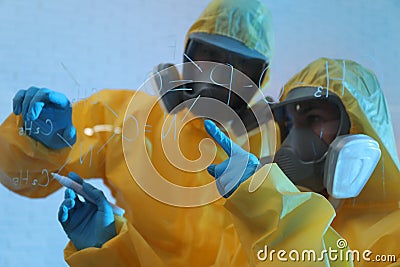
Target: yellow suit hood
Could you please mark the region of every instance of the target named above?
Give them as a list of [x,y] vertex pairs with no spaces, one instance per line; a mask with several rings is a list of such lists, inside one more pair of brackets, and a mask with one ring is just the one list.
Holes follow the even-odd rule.
[[382,154],[379,162],[369,181],[358,197],[351,200],[353,204],[358,203],[397,202],[400,200],[400,189],[399,160],[397,155],[391,119],[386,101],[376,76],[369,70],[354,61],[320,58],[310,64],[297,74],[285,85],[283,94],[280,100],[284,100],[288,92],[300,86],[308,86],[317,88],[321,86],[340,97],[346,110],[351,122],[350,134],[365,134],[375,139],[379,143]]
[[[272,18],[268,9],[258,0],[213,0],[206,8],[197,20],[191,27],[188,32],[186,37],[185,46],[186,46],[190,34],[201,32],[211,34],[216,34],[232,38],[241,42],[249,48],[259,52],[267,58],[270,65],[273,51],[274,37],[272,27]],[[268,71],[261,87],[265,87],[269,80],[269,71]]]

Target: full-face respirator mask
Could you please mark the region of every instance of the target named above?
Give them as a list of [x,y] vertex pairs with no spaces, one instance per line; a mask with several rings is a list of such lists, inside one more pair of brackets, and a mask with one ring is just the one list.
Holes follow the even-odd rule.
[[295,185],[309,189],[316,192],[323,192],[325,188],[329,195],[336,199],[340,199],[356,197],[368,181],[380,158],[379,144],[370,137],[362,134],[349,135],[350,120],[339,97],[331,93],[326,98],[323,92],[321,97],[315,97],[316,88],[310,87],[301,87],[291,90],[284,101],[271,107],[280,130],[282,143],[275,156],[274,160],[282,170]]
[[[200,96],[216,99],[226,104],[236,112],[245,126],[246,130],[250,130],[255,127],[255,118],[249,110],[248,104],[257,93],[259,87],[262,83],[263,79],[267,76],[268,66],[268,59],[258,52],[245,46],[244,44],[236,40],[222,35],[203,33],[192,33],[189,37],[186,47],[183,59],[184,63],[193,63],[191,64],[184,64],[181,74],[175,69],[173,64],[161,64],[156,67],[154,73],[162,73],[169,76],[168,79],[174,81],[183,81],[173,89],[157,84],[158,88],[163,88],[158,93],[161,97],[162,104],[168,113],[176,113],[187,106],[179,104],[191,99],[195,99]],[[224,67],[213,67],[211,71],[202,71],[203,66],[207,66],[201,62],[213,62],[227,65]],[[232,119],[221,114],[221,121]],[[233,90],[227,89],[232,86],[236,87]],[[247,79],[242,79],[243,74],[247,76]],[[233,73],[238,71],[242,73],[238,75]],[[253,82],[254,86],[249,85],[249,81]],[[202,80],[210,82],[199,82]]]

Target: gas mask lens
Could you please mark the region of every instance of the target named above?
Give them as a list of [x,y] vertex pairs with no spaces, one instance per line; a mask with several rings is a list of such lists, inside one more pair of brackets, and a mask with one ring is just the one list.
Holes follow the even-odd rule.
[[[328,145],[339,135],[340,123],[340,117],[341,117],[339,108],[334,104],[326,100],[313,99],[307,100],[288,104],[282,107],[283,111],[280,113],[283,113],[281,117],[282,122],[278,123],[281,128],[281,132],[284,134],[281,140],[285,140],[292,130],[293,128],[300,129],[308,129],[320,140]],[[311,143],[309,147],[313,148],[313,143]],[[311,160],[306,158],[303,160]]]
[[189,38],[184,57],[184,62],[197,61],[207,61],[216,62],[229,65],[243,73],[247,76],[257,85],[261,84],[263,77],[268,66],[268,62],[267,58],[258,52],[247,47],[242,43],[234,39],[222,35],[202,33],[192,33]]

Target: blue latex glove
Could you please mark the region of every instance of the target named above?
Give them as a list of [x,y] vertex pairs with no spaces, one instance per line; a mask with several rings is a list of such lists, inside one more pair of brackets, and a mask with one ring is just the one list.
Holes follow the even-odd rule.
[[13,99],[13,112],[17,115],[22,114],[24,125],[24,133],[48,147],[52,149],[60,149],[68,146],[72,146],[76,141],[76,130],[72,124],[72,107],[70,102],[64,94],[44,88],[31,87],[26,90],[19,90]]
[[75,173],[71,172],[68,176],[75,181],[83,185],[83,191],[91,198],[97,202],[97,205],[87,201],[84,202],[80,201],[75,192],[71,189],[67,188],[65,191],[65,198],[59,209],[58,218],[65,232],[78,250],[84,249],[90,247],[96,247],[100,248],[103,244],[112,238],[116,235],[114,216],[112,209],[105,197],[102,191],[85,182]]
[[222,147],[229,157],[228,159],[219,164],[212,164],[207,169],[210,174],[216,178],[216,182],[219,193],[226,198],[230,196],[239,186],[242,183],[255,173],[260,163],[256,156],[244,150],[230,139],[210,120],[205,120],[204,122],[205,128],[209,135]]

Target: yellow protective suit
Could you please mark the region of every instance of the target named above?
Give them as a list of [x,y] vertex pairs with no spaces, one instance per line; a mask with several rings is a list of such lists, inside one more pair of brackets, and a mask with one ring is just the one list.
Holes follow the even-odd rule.
[[[25,135],[19,136],[17,131],[22,125],[21,118],[11,114],[2,125],[0,133],[0,150],[8,154],[0,160],[1,182],[11,190],[28,197],[43,197],[61,188],[57,182],[49,178],[49,173],[55,171],[65,175],[73,170],[85,178],[102,177],[120,206],[126,210],[125,218],[116,217],[117,236],[107,242],[100,248],[88,248],[78,252],[70,242],[65,249],[65,259],[72,266],[292,266],[352,266],[350,262],[325,260],[313,262],[299,261],[295,263],[277,260],[277,252],[264,261],[259,260],[261,250],[268,246],[268,251],[283,249],[288,251],[296,249],[300,251],[314,249],[317,254],[329,247],[335,248],[339,236],[330,226],[335,214],[334,209],[326,199],[315,193],[298,191],[275,164],[261,168],[255,175],[266,178],[259,188],[251,193],[249,189],[251,178],[241,185],[229,199],[222,199],[204,206],[188,208],[171,206],[158,201],[143,192],[131,176],[123,156],[122,140],[127,138],[145,142],[146,146],[134,146],[127,158],[136,167],[135,174],[142,176],[148,175],[148,170],[141,168],[145,157],[149,157],[155,168],[165,177],[173,183],[186,186],[196,186],[211,182],[213,178],[205,171],[190,173],[182,171],[171,164],[162,152],[163,120],[164,114],[159,106],[152,107],[155,98],[144,93],[125,90],[104,90],[83,101],[76,103],[73,108],[73,122],[77,130],[77,141],[74,146],[57,151],[50,150]],[[398,179],[397,170],[388,153],[384,165],[389,164],[385,176],[391,175],[384,184],[387,192],[381,202],[376,194],[368,191],[379,182],[367,186],[366,193],[376,199],[368,199],[363,192],[356,204],[343,205],[335,225],[350,242],[378,250],[385,245],[398,247],[392,236],[398,236],[395,206],[397,196],[389,192]],[[236,6],[240,1],[213,1],[191,30],[217,32],[237,39],[267,56],[270,52],[268,34],[254,28],[262,26],[268,14],[256,1]],[[187,124],[179,134],[179,142],[182,152],[187,158],[194,159],[199,158],[198,143],[207,136],[201,122],[197,120]],[[134,93],[141,105],[134,107],[130,114],[140,126],[145,124],[146,132],[139,131],[133,136],[124,136],[118,131],[125,120],[124,113]],[[100,125],[111,125],[113,130],[96,132],[90,136],[85,130]],[[228,18],[234,18],[242,23],[230,28]],[[182,112],[177,115],[177,129],[182,124],[181,120],[186,114]],[[216,163],[227,157],[219,149]],[[367,231],[375,227],[380,235]],[[370,201],[377,205],[376,210],[369,206]],[[173,134],[169,134],[166,140],[174,140]]]

